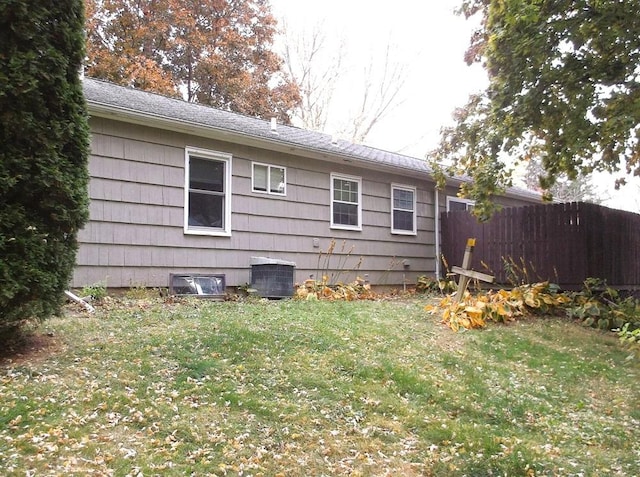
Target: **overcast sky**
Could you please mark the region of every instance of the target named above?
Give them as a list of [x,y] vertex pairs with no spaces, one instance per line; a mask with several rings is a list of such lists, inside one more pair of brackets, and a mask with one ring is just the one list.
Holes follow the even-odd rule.
[[484,88],[485,74],[479,66],[469,67],[464,63],[463,55],[469,40],[472,25],[453,13],[460,0],[419,1],[415,0],[397,0],[391,3],[362,0],[325,0],[321,1],[271,0],[273,11],[277,18],[284,19],[292,33],[308,32],[321,23],[328,41],[336,49],[342,40],[345,46],[345,80],[336,92],[345,96],[338,101],[342,109],[334,111],[334,116],[347,116],[349,107],[359,97],[356,93],[362,84],[362,70],[372,62],[374,66],[382,62],[386,46],[390,45],[398,62],[406,67],[406,81],[401,94],[403,102],[372,131],[366,141],[369,145],[421,157],[437,144],[440,127],[451,120],[451,113],[455,107],[464,105],[469,93]]
[[[326,34],[327,43],[335,48],[342,42],[345,46],[344,81],[338,85],[336,106],[332,112],[327,132],[333,135],[350,112],[362,84],[362,71],[368,64],[382,61],[385,48],[390,44],[398,62],[406,66],[406,81],[401,94],[402,103],[372,130],[365,142],[369,145],[422,158],[438,144],[440,127],[452,123],[451,115],[455,108],[465,104],[469,94],[483,90],[487,83],[486,74],[479,65],[467,66],[463,58],[475,23],[453,13],[462,0],[396,0],[392,2],[372,2],[368,0],[271,0],[272,10],[277,19],[285,21],[291,34],[302,34],[321,24]],[[637,180],[633,186],[625,189],[623,194],[613,191],[613,178],[601,177],[596,182],[603,194],[612,196],[606,204],[640,213],[640,187]]]

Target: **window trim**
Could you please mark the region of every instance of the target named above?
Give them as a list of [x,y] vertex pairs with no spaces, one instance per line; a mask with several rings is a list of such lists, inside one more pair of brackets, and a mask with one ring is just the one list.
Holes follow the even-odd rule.
[[475,201],[458,197],[451,196],[447,196],[446,199],[446,211],[449,212],[451,211],[450,207],[450,203],[452,202],[459,203],[464,203],[466,206],[466,210],[468,211],[470,210],[469,206],[473,207],[475,205]]
[[[251,162],[251,174],[252,192],[254,193],[270,195],[282,197],[286,197],[287,183],[287,172],[286,167],[277,165],[258,162]],[[284,183],[283,192],[275,192],[271,191],[270,183],[271,181],[271,169],[273,168],[281,169],[283,171]],[[267,167],[267,191],[255,189],[255,166],[260,166]]]
[[[231,190],[232,166],[232,155],[227,153],[188,146],[185,149],[185,163],[184,202],[183,208],[184,220],[183,226],[184,234],[193,235],[218,236],[231,236],[231,202],[232,194]],[[189,225],[189,202],[190,180],[190,157],[197,157],[202,159],[220,162],[224,162],[224,196],[223,227],[219,228],[192,226]]]
[[[362,178],[357,176],[353,176],[337,173],[330,173],[330,228],[343,230],[360,231],[362,230]],[[357,225],[347,225],[334,223],[334,181],[337,179],[354,182],[358,183],[358,201],[357,205],[358,223]]]
[[[391,190],[390,202],[391,214],[391,233],[399,235],[417,235],[417,187],[395,183],[391,183]],[[404,209],[394,209],[394,190],[403,190],[412,192],[413,196],[412,210],[411,211],[413,216],[412,220],[413,230],[397,229],[395,228],[394,219],[394,211],[397,210],[408,211]]]

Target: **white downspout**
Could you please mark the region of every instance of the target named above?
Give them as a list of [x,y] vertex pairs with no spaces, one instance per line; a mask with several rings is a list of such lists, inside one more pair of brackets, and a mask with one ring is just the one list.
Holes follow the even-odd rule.
[[439,191],[436,185],[434,188],[435,200],[434,199],[435,216],[435,277],[437,281],[441,278],[440,247],[440,229],[439,206]]

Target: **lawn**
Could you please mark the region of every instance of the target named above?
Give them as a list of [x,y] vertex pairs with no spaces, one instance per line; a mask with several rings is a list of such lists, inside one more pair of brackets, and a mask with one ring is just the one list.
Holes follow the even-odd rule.
[[0,467],[3,475],[107,475],[380,476],[565,476],[640,475],[640,363],[621,346],[614,333],[603,333],[559,318],[538,318],[456,334],[422,310],[427,299],[369,302],[265,301],[232,302],[133,300],[127,304],[110,302],[91,316],[79,312],[47,321],[37,333],[50,345],[39,352],[4,360],[0,366]]

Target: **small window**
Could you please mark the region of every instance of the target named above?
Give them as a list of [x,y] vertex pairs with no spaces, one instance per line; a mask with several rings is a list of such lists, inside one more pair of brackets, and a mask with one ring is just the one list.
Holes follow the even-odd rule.
[[395,234],[416,235],[416,189],[413,187],[397,185],[392,184],[391,191],[392,228],[391,232]]
[[230,235],[231,195],[230,185],[231,171],[231,156],[226,154],[190,148],[187,148],[185,156],[185,220],[184,227],[185,233],[205,235]]
[[447,212],[452,211],[458,211],[463,210],[471,211],[474,206],[474,201],[469,200],[455,197],[447,196]]
[[286,195],[286,169],[283,167],[276,166],[257,163],[252,163],[252,190],[255,192],[264,193],[283,196]]
[[352,230],[361,230],[361,178],[331,174],[331,227],[336,228]]

